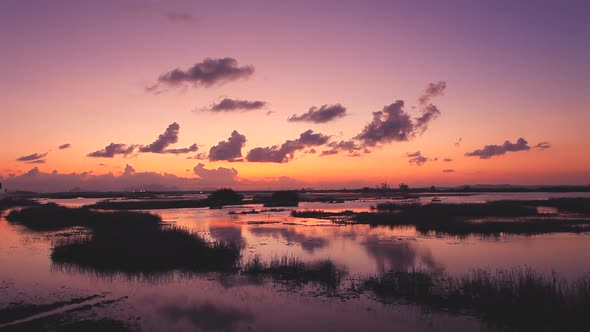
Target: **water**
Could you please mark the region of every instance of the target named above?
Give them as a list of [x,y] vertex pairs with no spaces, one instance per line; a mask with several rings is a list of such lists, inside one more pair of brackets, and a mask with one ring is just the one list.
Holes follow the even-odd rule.
[[[92,316],[125,320],[147,331],[170,330],[237,331],[245,330],[262,331],[338,330],[347,331],[369,330],[382,331],[473,331],[490,329],[476,319],[440,313],[429,313],[410,305],[384,305],[365,295],[347,297],[319,294],[312,285],[295,290],[273,282],[254,282],[245,277],[233,275],[171,273],[150,278],[137,278],[119,274],[102,275],[74,270],[64,270],[52,265],[50,260],[51,246],[57,232],[43,233],[31,232],[20,226],[10,224],[0,217],[0,309],[12,302],[41,304],[74,297],[101,294],[105,300],[125,298],[111,304],[92,308]],[[229,211],[261,210],[260,204],[214,210],[209,208],[156,210],[150,212],[162,215],[163,220],[199,232],[209,239],[237,241],[243,245],[243,260],[258,256],[265,260],[285,255],[299,257],[308,262],[328,258],[337,265],[346,269],[352,278],[390,270],[405,270],[414,268],[451,273],[464,273],[478,267],[496,269],[529,266],[540,272],[555,272],[568,279],[575,279],[590,271],[590,239],[588,234],[557,234],[491,237],[469,236],[463,238],[423,236],[412,227],[370,227],[366,225],[336,225],[324,220],[290,217],[290,211],[229,215]],[[540,199],[569,196],[573,194],[537,193],[486,194],[465,196],[438,195],[446,202],[475,202],[504,199]],[[366,200],[341,203],[302,203],[298,209],[319,209],[337,211],[348,209],[359,211],[368,210],[380,200]],[[49,200],[69,207],[95,203],[96,199]],[[430,198],[422,198],[423,203],[429,203]],[[589,196],[577,193],[573,196]]]

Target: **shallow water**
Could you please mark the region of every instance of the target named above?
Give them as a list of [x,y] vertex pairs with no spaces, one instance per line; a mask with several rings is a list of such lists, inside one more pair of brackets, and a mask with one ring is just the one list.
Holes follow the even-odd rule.
[[[245,330],[262,331],[334,330],[467,331],[488,330],[477,319],[440,313],[428,313],[411,305],[385,305],[366,296],[331,296],[311,286],[295,289],[273,282],[258,282],[236,275],[170,273],[146,278],[128,276],[121,274],[100,274],[56,267],[50,261],[51,244],[61,232],[45,233],[31,232],[20,226],[10,224],[0,217],[0,309],[12,302],[33,303],[49,303],[57,300],[104,293],[104,299],[124,299],[109,305],[92,308],[92,315],[130,321],[147,331],[170,330],[237,331]],[[234,240],[242,243],[244,261],[258,255],[264,260],[285,255],[299,257],[306,261],[329,258],[348,271],[350,278],[391,270],[406,270],[415,268],[461,274],[478,267],[505,268],[529,266],[540,272],[554,272],[569,279],[574,279],[590,271],[590,234],[557,234],[491,237],[469,236],[463,238],[423,236],[411,227],[370,227],[366,225],[337,225],[325,220],[290,217],[290,211],[229,215],[229,211],[261,210],[260,204],[220,209],[172,209],[150,211],[162,216],[163,220],[186,227],[214,240]],[[513,193],[464,196],[438,196],[452,202],[475,202],[493,199],[513,199],[516,194],[522,199],[541,199],[551,197],[564,197],[564,194]],[[375,200],[339,203],[302,203],[298,209],[318,209],[338,211],[346,209],[365,210],[376,204]],[[97,200],[74,199],[52,201],[69,206],[91,204]]]

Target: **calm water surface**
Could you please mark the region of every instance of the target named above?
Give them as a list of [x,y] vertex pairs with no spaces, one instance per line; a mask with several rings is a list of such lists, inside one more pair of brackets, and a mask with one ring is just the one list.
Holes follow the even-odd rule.
[[[103,293],[103,299],[121,299],[111,304],[93,309],[92,315],[130,321],[143,330],[262,331],[338,330],[347,331],[369,330],[382,331],[476,331],[490,329],[475,319],[439,313],[426,313],[414,306],[381,304],[366,296],[333,297],[320,293],[312,286],[294,290],[273,282],[260,283],[235,275],[168,273],[150,277],[135,277],[119,274],[103,275],[75,270],[65,270],[52,265],[49,255],[56,233],[31,232],[20,226],[10,224],[0,217],[0,309],[11,302],[34,303],[49,303],[62,299]],[[590,271],[590,236],[586,234],[553,234],[532,236],[468,237],[436,237],[420,235],[411,227],[395,228],[360,225],[336,225],[324,220],[291,217],[289,211],[231,216],[228,212],[263,208],[258,204],[217,210],[207,209],[175,209],[150,211],[162,216],[163,220],[186,227],[214,240],[235,240],[242,244],[244,261],[256,256],[266,259],[288,255],[311,261],[328,258],[347,270],[351,278],[389,270],[405,270],[417,267],[428,270],[462,273],[478,267],[505,268],[528,266],[543,272],[555,272],[567,278],[574,279]],[[585,194],[526,193],[490,194],[468,196],[438,196],[448,202],[477,202],[502,199],[545,199],[549,197],[589,196]],[[348,209],[360,211],[368,209],[379,201],[368,200],[332,204],[324,203],[302,203],[298,209],[319,209],[337,211]],[[78,206],[94,203],[98,199],[73,199],[69,200],[47,200],[70,206]],[[424,197],[422,201],[427,204],[431,198]]]

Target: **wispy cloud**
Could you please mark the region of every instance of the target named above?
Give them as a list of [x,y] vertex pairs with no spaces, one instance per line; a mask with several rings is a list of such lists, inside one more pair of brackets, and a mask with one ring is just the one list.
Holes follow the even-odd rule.
[[300,115],[293,115],[287,119],[292,122],[304,122],[321,123],[325,123],[336,119],[341,118],[347,115],[346,108],[339,104],[332,105],[323,105],[320,107],[311,107],[307,112]]
[[243,111],[247,111],[261,109],[267,106],[267,102],[258,100],[251,101],[247,100],[235,99],[225,98],[218,103],[214,103],[207,108],[202,109],[202,111],[208,111],[217,113],[224,112]]
[[514,143],[507,140],[501,145],[487,145],[483,147],[485,148],[475,150],[475,151],[465,153],[465,156],[470,157],[478,157],[481,159],[488,159],[494,156],[504,155],[508,152],[527,151],[531,149],[527,142],[524,138],[520,138]]
[[147,88],[147,91],[157,93],[160,89],[160,85],[174,86],[191,85],[195,87],[209,87],[240,79],[245,79],[251,76],[254,72],[254,66],[239,66],[236,59],[229,57],[216,59],[208,58],[200,62],[185,70],[177,68],[162,74],[158,78],[156,84]]
[[33,154],[22,156],[16,159],[17,161],[26,162],[37,161],[42,159],[46,157],[48,153],[33,153]]
[[87,154],[88,157],[101,158],[112,158],[117,155],[121,155],[126,156],[133,153],[136,147],[135,145],[128,145],[120,143],[111,143],[104,148]]
[[60,145],[59,144],[58,149],[67,149],[71,147],[71,144],[69,143],[65,143],[65,144]]

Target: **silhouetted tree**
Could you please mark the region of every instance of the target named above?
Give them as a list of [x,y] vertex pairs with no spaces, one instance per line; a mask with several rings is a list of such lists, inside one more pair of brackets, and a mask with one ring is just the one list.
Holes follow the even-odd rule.
[[244,196],[238,193],[230,188],[221,188],[208,195],[208,199],[212,207],[219,207],[224,205],[235,204],[239,204],[243,200]]
[[267,206],[298,206],[299,200],[299,194],[295,191],[289,190],[284,191],[278,191],[274,192],[269,199],[264,205]]

